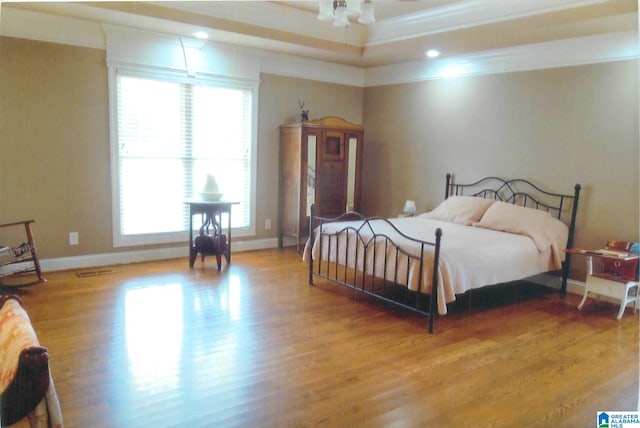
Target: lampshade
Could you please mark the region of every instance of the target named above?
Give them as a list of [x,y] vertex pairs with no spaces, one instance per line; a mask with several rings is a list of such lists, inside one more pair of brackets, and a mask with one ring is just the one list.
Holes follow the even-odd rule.
[[415,214],[417,209],[416,210],[416,205],[414,200],[406,200],[404,205],[403,212],[406,213]]
[[334,19],[333,0],[319,0],[319,8],[318,19],[324,21],[331,21]]
[[370,24],[375,22],[373,3],[369,0],[365,0],[361,7],[360,16],[357,22],[364,24]]
[[357,19],[360,24],[370,24],[375,22],[373,2],[369,0],[318,0],[318,13],[317,18],[322,21],[332,21],[335,27],[348,27],[350,19]]
[[346,1],[336,1],[336,6],[334,14],[334,19],[333,26],[338,27],[347,27],[349,23],[348,18],[347,12]]

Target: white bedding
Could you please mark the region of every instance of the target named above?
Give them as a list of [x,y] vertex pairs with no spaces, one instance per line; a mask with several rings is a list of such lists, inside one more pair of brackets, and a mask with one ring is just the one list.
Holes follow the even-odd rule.
[[[393,224],[405,234],[424,241],[435,242],[435,230],[439,227],[443,230],[441,245],[438,281],[438,313],[447,314],[447,304],[455,300],[457,295],[474,288],[520,279],[547,271],[559,269],[564,258],[563,250],[567,243],[568,230],[560,228],[550,235],[548,225],[539,231],[550,241],[548,247],[541,246],[536,232],[533,237],[522,234],[505,232],[486,228],[437,220],[420,217],[389,219]],[[373,220],[371,224],[377,234],[388,234],[403,250],[418,256],[421,250],[412,242],[397,235],[389,225],[379,220]],[[397,283],[408,283],[408,288],[418,290],[418,263],[410,263],[408,282],[406,268],[407,263],[405,258],[399,262]],[[431,288],[433,247],[428,247],[428,258],[422,277],[421,291],[430,293]],[[344,254],[346,233],[337,240],[342,250],[337,262],[355,267],[355,251]],[[323,233],[339,231],[348,225],[361,225],[362,221],[330,223],[323,225]],[[384,251],[383,241],[377,244],[375,276],[383,277],[384,268],[380,251]],[[323,259],[327,258],[327,247],[337,245],[335,236],[331,241],[325,237],[322,241]],[[387,280],[395,269],[395,252],[387,262]],[[368,250],[368,274],[373,274],[373,251]],[[317,234],[313,250],[313,260],[318,260],[320,248]],[[373,234],[366,225],[359,233],[367,239]],[[362,270],[362,251],[360,247],[357,265]],[[356,248],[351,237],[351,249]],[[330,259],[334,262],[336,257],[332,255]]]

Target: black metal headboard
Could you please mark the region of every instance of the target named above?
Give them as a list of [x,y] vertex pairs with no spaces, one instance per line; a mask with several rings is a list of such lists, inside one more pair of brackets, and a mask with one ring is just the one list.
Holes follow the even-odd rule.
[[[504,179],[492,176],[483,178],[475,182],[466,184],[454,183],[452,173],[447,173],[446,178],[445,199],[454,195],[465,195],[489,198],[512,203],[518,205],[547,211],[568,225],[569,231],[568,235],[567,248],[572,247],[581,184],[575,184],[573,194],[566,194],[551,192],[542,189],[526,179]],[[570,254],[566,254],[565,262],[563,268],[562,292],[566,292],[566,283],[569,271],[570,259]]]

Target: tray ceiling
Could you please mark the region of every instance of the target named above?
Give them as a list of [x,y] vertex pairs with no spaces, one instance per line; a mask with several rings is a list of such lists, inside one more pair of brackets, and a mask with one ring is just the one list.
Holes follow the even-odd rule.
[[439,49],[444,57],[461,57],[505,49],[516,49],[553,41],[579,39],[638,30],[637,0],[394,0],[374,1],[376,22],[367,26],[353,21],[348,28],[336,28],[329,22],[317,20],[317,1],[193,1],[123,2],[2,2],[3,9],[12,8],[42,12],[101,23],[116,24],[192,38],[196,31],[208,32],[210,40],[242,45],[352,66],[367,68],[423,60],[427,49]]

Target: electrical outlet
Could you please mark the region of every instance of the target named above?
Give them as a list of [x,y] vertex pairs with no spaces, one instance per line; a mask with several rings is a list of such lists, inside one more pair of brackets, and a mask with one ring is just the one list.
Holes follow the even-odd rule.
[[79,243],[79,237],[78,232],[70,232],[69,235],[69,245],[78,245]]
[[269,218],[267,219],[265,219],[265,228],[266,230],[270,230],[271,228],[271,219]]

